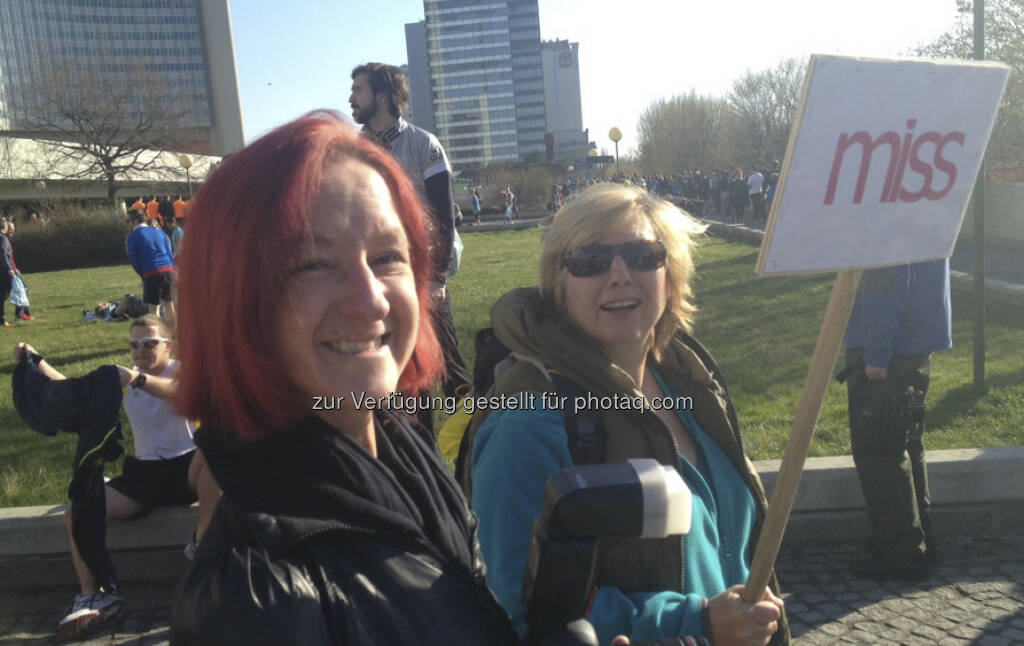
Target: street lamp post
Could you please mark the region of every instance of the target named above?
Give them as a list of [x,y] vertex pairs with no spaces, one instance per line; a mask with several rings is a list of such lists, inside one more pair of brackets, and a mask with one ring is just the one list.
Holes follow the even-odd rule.
[[45,200],[45,196],[47,185],[45,181],[41,179],[35,181],[33,185],[38,194],[39,209],[42,210],[44,209],[49,210],[44,204]]
[[612,127],[609,132],[609,137],[615,144],[616,173],[618,175],[620,171],[619,166],[618,143],[622,137],[621,131],[616,127]]
[[[985,309],[985,221],[984,217],[985,207],[985,165],[983,156],[973,190],[974,212],[974,257],[973,304],[974,310],[973,367],[974,385],[979,388],[985,388],[985,348],[986,344],[985,327],[986,314]],[[974,0],[974,59],[985,60],[985,0]]]
[[180,166],[185,169],[186,173],[189,197],[191,200],[192,194],[190,176],[190,169],[193,163],[189,155],[185,154],[181,154],[178,159]]

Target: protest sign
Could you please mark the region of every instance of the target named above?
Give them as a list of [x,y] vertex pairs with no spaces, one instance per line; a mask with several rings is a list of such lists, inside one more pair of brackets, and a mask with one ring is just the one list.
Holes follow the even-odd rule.
[[876,267],[949,257],[992,129],[1009,70],[1003,65],[962,61],[886,60],[814,55],[810,61],[804,93],[790,140],[757,267],[760,275]]
[[1004,65],[969,62],[867,59],[814,55],[811,61],[757,265],[758,275],[831,271],[839,271],[826,311],[785,452],[742,597],[750,603],[762,599],[782,539],[843,334],[854,300],[862,269],[942,258],[951,254],[991,131],[1009,70]]

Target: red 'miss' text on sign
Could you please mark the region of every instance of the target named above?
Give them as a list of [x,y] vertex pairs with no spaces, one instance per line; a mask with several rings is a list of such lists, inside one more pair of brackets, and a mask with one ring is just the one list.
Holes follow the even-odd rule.
[[[902,138],[894,131],[886,131],[874,139],[869,132],[862,130],[852,133],[844,132],[839,135],[824,200],[824,205],[833,205],[841,168],[847,153],[856,143],[861,145],[860,167],[852,203],[861,204],[871,166],[874,161],[876,151],[884,145],[888,147],[888,167],[879,197],[879,203],[903,202],[912,203],[922,199],[936,201],[948,194],[955,184],[958,167],[943,155],[946,144],[956,143],[962,148],[966,139],[965,132],[953,131],[944,135],[934,131],[919,133],[916,137],[913,131],[918,120],[912,117],[906,121],[907,131]],[[913,173],[919,174],[923,181],[919,191],[910,191],[904,185],[905,172],[909,169]],[[945,183],[939,191],[932,188],[933,179],[945,179]],[[926,159],[922,159],[922,150],[929,143],[932,149],[924,151]],[[934,171],[944,174],[944,178],[937,178]],[[931,158],[927,160],[927,152],[931,152]]]

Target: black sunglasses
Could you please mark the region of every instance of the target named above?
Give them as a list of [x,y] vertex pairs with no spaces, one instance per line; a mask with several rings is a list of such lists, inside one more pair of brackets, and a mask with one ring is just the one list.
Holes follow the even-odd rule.
[[616,245],[608,245],[596,244],[567,250],[563,255],[562,264],[574,277],[589,277],[602,274],[610,270],[614,257],[620,254],[628,268],[632,270],[651,271],[664,266],[667,255],[666,246],[659,240],[639,240]]

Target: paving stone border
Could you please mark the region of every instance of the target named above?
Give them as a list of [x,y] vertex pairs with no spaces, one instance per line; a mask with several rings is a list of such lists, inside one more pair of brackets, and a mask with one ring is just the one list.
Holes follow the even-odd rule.
[[[801,646],[869,643],[941,646],[970,644],[995,645],[1024,644],[1024,538],[979,538],[946,538],[938,541],[943,558],[931,580],[921,583],[878,583],[854,577],[848,571],[849,562],[860,555],[860,546],[848,545],[785,547],[780,554],[777,567],[796,645]],[[175,582],[125,584],[125,619],[80,644],[99,646],[131,644],[166,644]],[[52,632],[75,590],[71,585],[18,594],[0,590],[0,645],[26,644],[35,645],[59,643]]]

